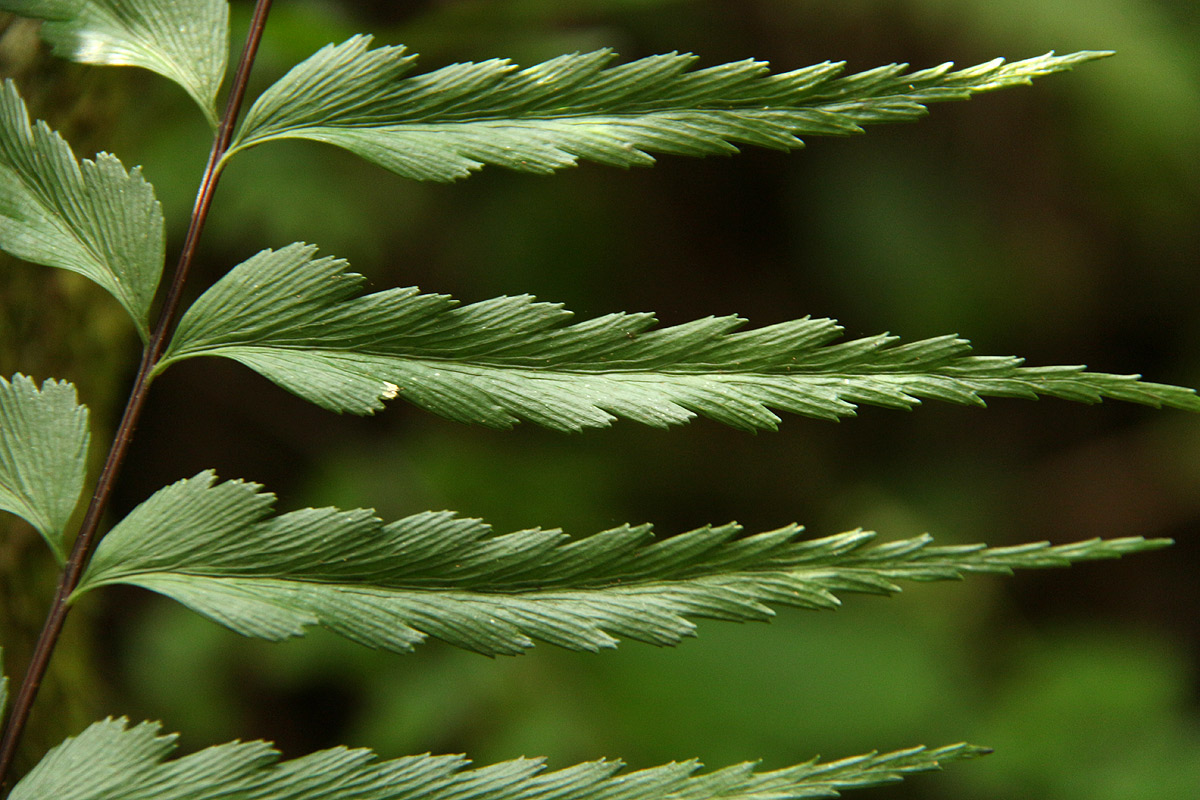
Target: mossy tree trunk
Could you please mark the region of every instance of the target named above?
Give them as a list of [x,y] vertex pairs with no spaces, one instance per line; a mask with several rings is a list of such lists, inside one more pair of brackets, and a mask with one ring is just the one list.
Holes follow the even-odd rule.
[[[136,342],[123,311],[103,290],[79,275],[20,262],[0,252],[0,374],[8,378],[18,371],[41,381],[50,377],[72,380],[91,412],[93,476],[100,465]],[[37,24],[0,14],[0,75],[17,81],[34,117],[44,119],[69,140],[78,155],[88,156],[101,147],[117,113],[120,99],[109,71],[81,67],[51,58],[37,37]],[[0,644],[4,649],[4,667],[12,682],[19,683],[53,594],[58,570],[32,527],[16,517],[0,513]],[[26,770],[52,745],[92,721],[104,703],[94,651],[79,619],[68,624],[27,731],[18,772]]]

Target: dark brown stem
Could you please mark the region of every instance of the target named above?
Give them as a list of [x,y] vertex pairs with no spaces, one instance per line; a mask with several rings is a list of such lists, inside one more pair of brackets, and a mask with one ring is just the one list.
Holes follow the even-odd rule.
[[186,238],[154,331],[142,354],[142,359],[124,412],[67,562],[60,577],[56,593],[19,691],[13,701],[0,746],[0,786],[5,786],[7,773],[69,610],[68,599],[78,585],[98,538],[99,525],[111,497],[113,487],[131,443],[148,392],[153,370],[164,350],[178,315],[181,292],[191,267],[221,173],[223,163],[244,98],[248,78],[273,0],[256,0],[252,21],[231,88],[225,111],[218,126],[209,159],[201,181]]

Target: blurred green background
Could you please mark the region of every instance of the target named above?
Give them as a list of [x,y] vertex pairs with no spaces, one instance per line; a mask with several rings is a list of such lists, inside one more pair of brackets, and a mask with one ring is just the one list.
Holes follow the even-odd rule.
[[[908,589],[897,599],[851,596],[837,614],[785,611],[770,626],[702,623],[699,638],[667,651],[634,643],[594,657],[540,647],[520,658],[490,660],[430,643],[408,657],[374,653],[320,634],[280,646],[242,639],[161,599],[118,590],[73,622],[107,684],[92,696],[92,712],[162,720],[190,749],[234,738],[272,738],[289,756],[344,742],[384,753],[465,752],[477,761],[546,754],[554,765],[619,756],[635,767],[696,756],[713,767],[751,758],[773,768],[813,757],[965,740],[996,747],[995,756],[861,797],[1086,800],[1200,797],[1200,423],[1195,417],[1128,406],[994,401],[989,410],[928,405],[910,414],[868,408],[842,425],[788,417],[778,433],[749,436],[703,421],[667,433],[618,422],[613,429],[566,437],[524,425],[508,433],[458,426],[398,405],[368,420],[331,417],[233,364],[192,362],[172,370],[156,385],[117,502],[126,511],[163,484],[205,469],[266,484],[286,509],[309,505],[374,506],[387,518],[443,507],[489,520],[500,532],[542,525],[584,535],[624,522],[653,521],[663,535],[735,519],[754,532],[800,520],[817,536],[861,526],[893,539],[928,531],[944,542],[1072,541],[1093,536],[1175,536],[1175,548],[1114,563]],[[587,165],[547,179],[489,170],[454,186],[407,183],[333,150],[293,142],[254,150],[234,162],[219,191],[194,292],[255,251],[303,239],[346,258],[378,288],[410,284],[470,301],[523,292],[562,302],[584,318],[618,310],[658,312],[663,323],[737,312],[758,326],[806,315],[837,317],[854,336],[890,331],[908,339],[959,332],[986,354],[1022,354],[1033,364],[1074,363],[1200,387],[1200,7],[1192,0],[441,0],[410,3],[284,0],[275,5],[255,78],[260,88],[321,45],[363,30],[421,53],[423,68],[506,55],[525,65],[564,52],[612,46],[626,59],[673,50],[697,52],[705,65],[754,56],[782,71],[833,58],[856,71],[899,60],[920,67],[1080,49],[1116,49],[1117,57],[1023,88],[940,107],[918,125],[875,128],[862,138],[810,140],[808,150],[702,160],[663,158],[655,169],[625,172]],[[69,75],[100,84],[106,107],[87,143],[143,166],[163,202],[179,247],[209,134],[180,91],[147,73],[73,68]],[[134,354],[114,338],[107,355],[45,372],[96,387],[103,410],[121,393],[94,376],[99,364]],[[243,31],[249,4],[233,4]]]

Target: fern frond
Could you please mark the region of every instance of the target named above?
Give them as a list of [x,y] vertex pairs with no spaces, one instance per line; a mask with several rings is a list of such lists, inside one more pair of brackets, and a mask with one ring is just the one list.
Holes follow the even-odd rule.
[[460,307],[448,296],[421,294],[413,287],[356,296],[363,280],[336,258],[315,259],[312,246],[293,245],[278,251],[264,251],[231,270],[188,309],[157,371],[188,357],[219,356],[239,361],[295,394],[334,411],[369,415],[397,396],[450,419],[506,428],[523,419],[562,431],[607,426],[618,416],[661,428],[701,415],[741,429],[774,429],[780,420],[771,408],[829,420],[854,415],[857,403],[908,409],[926,398],[982,406],[984,396],[1034,398],[1043,395],[1090,403],[1108,398],[1200,411],[1200,398],[1190,389],[1140,381],[1139,376],[1087,372],[1080,366],[1026,367],[1019,358],[972,356],[968,341],[950,335],[902,344],[888,334],[834,344],[842,329],[833,320],[804,318],[741,333],[739,317],[711,317],[657,330],[652,314],[614,314],[568,325],[570,311],[525,296],[504,297]]
[[1010,573],[1013,569],[1056,567],[1161,547],[1169,541],[1135,538],[994,548],[977,545],[932,546],[929,536],[874,545],[874,533],[855,531],[815,540],[797,540],[801,528],[794,526],[742,538],[738,524],[702,528],[655,542],[649,525],[623,526],[575,541],[556,530],[532,529],[494,537],[486,524],[447,512],[418,514],[385,525],[368,510],[307,509],[269,517],[273,497],[255,484],[233,481],[216,484],[210,471],[165,487],[134,510],[102,540],[76,594],[108,584],[131,584],[161,593],[244,635],[276,640],[300,634],[314,623],[368,646],[406,652],[429,636],[487,655],[520,653],[538,640],[578,651],[614,647],[620,637],[670,646],[695,633],[694,617],[739,621],[768,620],[774,613],[769,604],[815,609],[836,608],[836,592],[894,593],[897,580],[953,580],[972,573]]
[[158,723],[142,723],[130,728],[126,719],[110,719],[95,723],[55,748],[13,790],[10,800],[193,800],[252,797],[256,800],[462,800],[784,800],[839,796],[840,791],[897,782],[911,774],[939,769],[941,765],[986,754],[989,750],[962,743],[932,750],[916,747],[884,754],[873,753],[829,762],[812,761],[779,770],[756,772],[754,764],[744,763],[702,774],[700,763],[693,760],[625,773],[620,761],[600,760],[547,772],[543,760],[523,758],[470,769],[464,757],[421,755],[379,761],[371,750],[340,747],[283,762],[268,742],[231,742],[168,761],[163,759],[176,747],[174,735],[161,735]]
[[212,124],[216,124],[216,98],[225,73],[228,48],[228,3],[224,0],[0,0],[0,9],[43,21],[41,37],[53,47],[54,55],[88,64],[137,66],[151,70],[177,83],[189,93]]
[[801,135],[843,135],[862,132],[863,125],[913,120],[926,113],[926,103],[965,99],[977,93],[1030,82],[1033,77],[1065,70],[1108,53],[1081,52],[1063,56],[1047,55],[1009,64],[1000,59],[958,71],[949,64],[908,73],[906,65],[890,65],[843,77],[844,64],[828,62],[773,76],[764,62],[748,60],[695,70],[696,56],[671,52],[612,67],[616,55],[608,50],[561,56],[524,70],[504,59],[461,64],[406,78],[417,58],[398,46],[369,49],[370,36],[357,36],[341,44],[327,46],[291,70],[255,102],[236,137],[231,153],[275,139],[302,138],[337,145],[403,176],[421,180],[452,181],[490,164],[526,172],[548,173],[584,160],[622,167],[652,165],[653,153],[696,156],[736,153],[739,143],[784,150],[802,147]]
[[41,121],[32,126],[24,103],[11,80],[0,85],[0,248],[23,260],[80,273],[109,291],[131,315],[144,341],[149,338],[147,317],[163,267],[165,236],[161,208],[150,185],[137,168],[127,173],[119,159],[102,152],[93,160],[77,161],[66,141]]
[[35,381],[18,373],[10,383],[0,376],[0,509],[20,516],[37,529],[61,563],[66,561],[65,529],[83,490],[89,441],[88,408],[77,402],[75,387],[71,383],[45,380],[40,390]]

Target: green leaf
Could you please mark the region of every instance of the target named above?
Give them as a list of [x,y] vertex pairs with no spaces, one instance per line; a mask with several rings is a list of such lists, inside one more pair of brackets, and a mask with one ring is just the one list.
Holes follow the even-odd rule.
[[620,527],[574,541],[559,531],[534,529],[494,537],[486,524],[447,512],[418,514],[385,525],[368,510],[307,509],[269,517],[273,497],[255,484],[233,481],[216,484],[208,471],[163,488],[134,510],[103,539],[75,595],[108,584],[138,585],[167,596],[244,635],[276,640],[303,634],[305,627],[318,624],[359,643],[403,653],[430,636],[487,655],[520,653],[537,639],[570,649],[592,651],[617,646],[617,636],[670,646],[695,633],[694,617],[739,621],[768,620],[774,613],[769,604],[816,609],[836,608],[838,591],[888,594],[899,590],[895,580],[952,580],[970,573],[1010,573],[1013,569],[1055,567],[1165,546],[1170,541],[1130,538],[1052,546],[1042,543],[996,548],[979,545],[932,546],[929,536],[873,545],[874,533],[854,531],[816,540],[797,540],[801,528],[794,526],[742,538],[737,524],[703,528],[655,542],[649,525]]
[[771,408],[830,420],[855,414],[856,403],[908,409],[926,398],[983,406],[983,396],[1035,398],[1042,394],[1090,404],[1108,398],[1200,411],[1200,400],[1194,390],[1140,381],[1138,376],[1086,372],[1079,366],[1025,367],[1018,358],[972,356],[968,342],[950,335],[898,345],[895,336],[881,335],[834,344],[842,329],[833,320],[805,318],[739,333],[745,321],[735,316],[706,318],[657,330],[652,314],[613,314],[569,325],[570,311],[525,296],[503,297],[461,307],[445,295],[420,294],[414,287],[357,296],[364,279],[333,258],[314,259],[314,248],[295,244],[278,251],[263,251],[230,271],[187,310],[158,371],[181,359],[209,355],[235,359],[303,398],[334,411],[368,415],[396,396],[451,419],[505,429],[523,418],[560,431],[607,426],[618,416],[661,428],[702,415],[741,429],[775,428],[779,420]]
[[40,390],[31,378],[17,373],[11,383],[0,376],[0,509],[21,516],[38,530],[62,564],[66,557],[65,529],[82,492],[86,471],[86,460],[89,440],[88,409],[77,402],[75,387],[66,381],[45,380]]
[[289,138],[311,139],[339,146],[405,177],[451,182],[489,163],[525,172],[546,173],[586,160],[621,167],[652,165],[652,153],[695,156],[736,153],[739,143],[786,150],[803,146],[800,135],[843,135],[862,132],[862,125],[913,120],[925,114],[928,103],[965,99],[976,93],[1027,83],[1034,77],[1064,70],[1109,53],[1082,52],[1064,56],[1047,55],[1009,64],[1000,59],[954,72],[951,63],[906,74],[907,65],[891,65],[843,77],[844,64],[828,62],[773,76],[764,62],[747,60],[696,70],[694,55],[669,53],[610,67],[616,55],[608,50],[562,56],[524,70],[502,59],[448,66],[430,73],[407,77],[417,59],[399,46],[369,49],[370,36],[356,36],[337,46],[328,45],[290,71],[258,98],[244,120],[230,153],[268,141]]
[[43,20],[41,34],[56,55],[74,61],[91,64],[138,66],[154,71],[182,86],[201,108],[211,123],[216,124],[216,98],[225,73],[228,49],[228,4],[223,0],[0,0],[0,9]]
[[41,121],[31,126],[26,108],[12,81],[5,81],[0,91],[0,248],[19,258],[39,264],[65,269],[84,275],[110,292],[131,315],[144,341],[149,338],[147,318],[163,268],[165,236],[162,212],[151,185],[142,178],[139,168],[127,173],[118,159],[103,152],[94,160],[77,161],[66,142]]
[[700,775],[701,764],[694,760],[623,773],[620,761],[605,760],[586,762],[556,771],[546,771],[543,760],[522,758],[471,769],[463,756],[411,756],[379,761],[371,750],[339,747],[283,762],[266,742],[228,743],[164,762],[177,737],[160,735],[158,724],[145,723],[129,728],[126,720],[108,720],[96,723],[51,751],[13,790],[10,800],[216,800],[220,798],[252,798],[256,800],[505,800],[790,800],[794,798],[837,797],[840,791],[897,782],[910,774],[940,769],[941,765],[986,754],[987,749],[961,743],[933,750],[917,747],[879,755],[874,753],[823,763],[816,760],[774,771],[756,772],[754,764],[744,763]]
[[7,709],[8,693],[8,677],[3,671],[3,651],[0,647],[0,719],[3,719]]
[[[222,744],[166,763],[162,761],[175,747],[175,737],[158,735],[159,726],[148,722],[127,729],[125,720],[108,719],[91,725],[76,737],[69,738],[49,752],[16,786],[9,797],[13,800],[194,800],[229,797],[231,790],[263,783],[277,772],[271,769],[279,754],[267,743],[259,742]],[[287,794],[286,779],[278,779],[280,792],[273,797],[310,797],[301,793]]]

